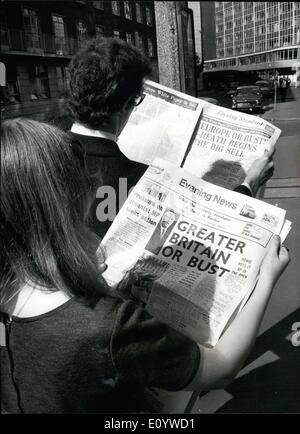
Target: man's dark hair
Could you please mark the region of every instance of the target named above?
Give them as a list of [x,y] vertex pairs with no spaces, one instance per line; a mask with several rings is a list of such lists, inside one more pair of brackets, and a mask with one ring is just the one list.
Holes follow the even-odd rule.
[[151,73],[151,68],[148,59],[139,51],[134,47],[119,39],[101,37],[86,41],[86,43],[76,54],[71,61],[69,66],[70,74],[70,94],[69,105],[75,119],[82,123],[94,128],[99,127],[107,122],[112,115],[120,110],[128,99],[133,99],[142,92],[143,79]]

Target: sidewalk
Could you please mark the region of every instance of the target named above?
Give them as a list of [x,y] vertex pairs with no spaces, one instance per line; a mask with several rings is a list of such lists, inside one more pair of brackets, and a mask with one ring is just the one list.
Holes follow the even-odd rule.
[[277,97],[278,97],[276,105],[276,109],[274,111],[274,103],[270,104],[267,109],[262,116],[265,120],[272,121],[290,121],[294,120],[296,121],[300,121],[300,87],[298,88],[289,88],[287,93],[287,97],[285,102],[280,102],[280,97],[278,94]]

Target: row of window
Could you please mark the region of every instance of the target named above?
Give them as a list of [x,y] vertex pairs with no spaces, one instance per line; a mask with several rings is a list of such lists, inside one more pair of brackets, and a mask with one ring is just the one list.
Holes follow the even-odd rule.
[[146,55],[151,58],[155,56],[154,45],[152,39],[148,37],[144,39],[142,34],[139,32],[125,32],[125,34],[124,34],[119,30],[115,29],[113,32],[113,37],[126,40],[126,42],[127,42],[135,46],[140,50],[144,51]]
[[272,49],[287,46],[300,44],[300,29],[295,35],[289,34],[282,36],[275,36],[271,38],[266,37],[263,35],[256,36],[255,40],[252,33],[251,37],[245,33],[244,35],[240,33],[236,33],[234,40],[229,35],[224,39],[219,37],[217,40],[216,57],[219,58],[232,56],[242,54],[250,53],[254,51],[263,51],[267,49]]
[[[135,15],[137,23],[144,23],[144,19],[140,2],[135,2],[134,6],[131,1],[111,1],[106,3],[110,3],[111,7],[111,11],[114,15],[121,16],[121,9],[123,8],[124,17],[129,20],[133,20],[133,8],[135,7]],[[153,20],[151,10],[149,7],[145,7],[145,15],[146,13],[145,21],[146,25],[151,26],[153,25]],[[105,9],[104,1],[92,1],[93,5],[96,9],[103,10]]]
[[213,61],[205,62],[204,66],[204,70],[208,71],[215,68],[220,68],[237,67],[240,65],[246,65],[267,63],[276,62],[284,60],[292,60],[297,59],[298,51],[297,49],[290,49],[288,50],[279,50],[275,52],[269,53],[263,53],[263,54],[244,57],[239,58],[227,59],[217,61]]
[[[245,29],[244,31],[238,30],[234,32],[225,34],[217,35],[216,41],[217,47],[218,47],[228,42],[239,39],[243,36],[245,40],[254,40],[254,35],[256,39],[263,39],[267,41],[273,39],[279,39],[279,37],[282,39],[290,36],[289,40],[292,44],[292,39],[293,29],[289,28],[286,28],[285,31],[280,34],[277,26],[272,26],[272,31],[268,31],[269,29],[263,26],[257,26],[254,33],[254,29]],[[295,34],[299,33],[300,28]],[[300,41],[295,41],[296,44]]]
[[[216,9],[216,24],[217,32],[223,26],[225,20],[225,26],[234,27],[230,22],[234,21],[236,26],[241,19],[246,24],[250,24],[254,22],[254,17],[256,22],[260,22],[265,23],[266,20],[282,22],[297,20],[300,14],[300,9],[299,2],[286,2],[279,7],[277,3],[274,5],[270,5],[270,2],[257,2],[254,10],[252,2],[245,2],[243,5],[244,12],[241,8],[237,14],[236,8],[223,11]],[[234,4],[239,2],[233,2]]]
[[[30,89],[30,95],[29,100],[34,101],[51,98],[50,91],[47,64],[40,63],[27,67],[28,73],[28,82]],[[6,104],[11,103],[16,103],[20,102],[20,94],[17,77],[16,68],[7,68],[7,83],[6,87],[1,87],[1,102]],[[114,30],[112,35],[116,38],[121,38],[134,45],[139,49],[144,51],[150,57],[154,57],[154,45],[151,38],[145,38],[138,32],[126,32],[124,36],[119,30]],[[58,94],[61,96],[67,92],[69,78],[68,69],[67,67],[59,66],[56,69],[56,81]]]
[[264,34],[266,33],[271,36],[273,34],[277,32],[285,33],[289,32],[290,33],[296,32],[300,27],[299,25],[296,25],[300,19],[295,20],[295,26],[293,21],[273,22],[268,22],[266,26],[265,23],[257,23],[251,26],[244,25],[234,25],[232,21],[225,24],[225,32],[224,32],[224,28],[223,24],[216,25],[216,33],[217,37],[223,35],[224,33],[233,33],[240,31],[256,32],[256,34]]
[[[5,22],[1,22],[1,46],[7,46],[12,50],[24,51],[47,52],[54,52],[61,55],[66,54],[73,54],[78,48],[78,44],[76,40],[67,39],[66,25],[64,17],[58,15],[52,14],[52,22],[54,39],[51,35],[45,35],[41,33],[39,17],[35,10],[27,8],[22,8],[23,17],[24,31],[12,29],[8,29]],[[113,36],[122,38],[135,45],[151,57],[155,57],[154,50],[154,45],[152,39],[148,38],[144,41],[140,32],[130,33],[126,33],[126,35],[117,29],[113,29]],[[88,37],[88,30],[86,22],[82,19],[77,19],[76,23],[77,39],[79,43]],[[96,36],[108,35],[107,29],[101,24],[97,23],[95,26],[95,32]],[[152,23],[151,13],[148,17],[148,23]],[[140,3],[135,4],[141,7]],[[150,12],[150,8],[146,8]]]
[[[32,35],[36,35],[35,39],[38,41],[41,33],[39,17],[37,13],[34,9],[24,8],[22,10],[24,30],[25,34]],[[58,38],[66,38],[66,33],[65,22],[64,17],[58,15],[52,14],[52,23],[54,36]],[[87,36],[87,24],[82,18],[76,21],[77,36],[79,40]],[[125,1],[124,4],[125,18],[132,19],[131,3]],[[136,2],[136,17],[138,22],[142,23],[143,21],[142,9],[140,4]],[[146,24],[151,27],[153,23],[152,19],[151,10],[147,7],[145,8],[146,14]],[[120,15],[120,2],[116,1],[112,3],[112,10],[115,15]],[[96,35],[104,35],[104,27],[100,24],[95,24]],[[2,32],[4,37],[8,30],[6,22],[3,20],[1,23],[1,34]]]
[[[42,63],[36,63],[38,64],[31,65],[27,67],[27,71],[28,79],[27,83],[29,90],[27,88],[28,100],[35,101],[47,99],[51,97],[50,90],[48,72],[48,68],[46,64]],[[6,86],[1,88],[1,103],[8,104],[13,103],[17,103],[21,101],[20,95],[20,91],[17,77],[16,68],[10,67],[7,71],[7,79]],[[67,94],[69,83],[69,72],[67,67],[63,66],[56,66],[56,78],[55,83],[56,87],[56,91],[59,96],[63,96]]]
[[[121,3],[124,9],[124,17],[129,20],[133,20],[133,6],[131,2],[127,1],[111,1],[111,5],[112,11],[113,14],[119,16],[121,15]],[[142,8],[141,4],[137,2],[135,2],[135,7],[136,21],[139,23],[143,23],[143,19]],[[145,15],[146,13],[145,21],[146,25],[151,27],[153,25],[153,21],[152,14],[150,8],[146,7],[145,8]]]
[[[216,23],[216,57],[234,56],[255,51],[261,51],[291,45],[298,45],[300,42],[300,2],[281,2],[281,4],[273,2],[241,2],[219,2],[216,12],[218,16],[218,20]],[[239,4],[240,15],[236,14],[237,8]],[[224,21],[225,15],[229,17]],[[234,15],[229,12],[234,10]],[[226,7],[223,11],[223,6]],[[255,16],[255,21],[252,20]]]
[[[290,18],[277,20],[277,18],[276,18],[272,20],[263,20],[259,22],[260,21],[251,22],[251,26],[248,25],[248,27],[265,26],[267,21],[268,26],[270,24],[281,26],[286,26],[295,27],[299,26],[299,17],[295,17],[295,19],[294,20],[291,16]],[[216,31],[217,33],[221,32],[225,29],[225,30],[229,30],[233,28],[235,29],[240,27],[241,28],[246,27],[247,23],[239,19],[235,19],[237,20],[232,20],[228,21],[228,20],[224,23],[222,22],[216,25]]]
[[235,13],[242,11],[243,6],[246,11],[257,11],[258,13],[266,8],[272,8],[272,9],[276,8],[282,14],[291,12],[295,6],[297,9],[297,5],[293,4],[298,2],[259,2],[253,1],[255,2],[215,2],[215,13],[222,13],[224,8],[224,12],[228,15],[231,15],[233,8]]
[[[23,20],[23,24],[24,32],[29,41],[36,46],[31,48],[41,48],[41,29],[39,16],[36,10],[27,8],[22,9]],[[52,14],[52,23],[53,33],[56,38],[65,39],[67,35],[66,32],[65,20],[63,16]],[[77,36],[79,40],[83,37],[87,35],[87,28],[86,24],[84,20],[78,19],[76,23]],[[4,17],[2,17],[1,26],[1,41],[3,44],[3,39],[8,32],[7,24],[4,20]],[[17,30],[12,30],[13,34],[16,34]]]

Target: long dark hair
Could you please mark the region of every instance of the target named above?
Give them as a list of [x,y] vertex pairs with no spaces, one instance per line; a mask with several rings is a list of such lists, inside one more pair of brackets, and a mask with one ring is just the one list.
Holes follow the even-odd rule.
[[94,247],[96,240],[85,224],[84,219],[92,187],[89,179],[82,167],[82,161],[73,153],[69,136],[55,127],[29,119],[19,118],[3,121],[1,128],[1,189],[0,234],[2,245],[0,254],[1,266],[0,289],[0,303],[11,297],[21,284],[29,280],[53,290],[62,290],[78,297],[92,305],[107,289],[103,280],[98,272]]

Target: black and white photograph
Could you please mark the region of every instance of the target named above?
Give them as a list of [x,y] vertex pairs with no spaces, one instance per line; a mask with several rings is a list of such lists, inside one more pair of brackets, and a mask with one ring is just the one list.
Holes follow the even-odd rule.
[[[300,292],[299,288],[300,232],[300,2],[141,1],[0,0],[1,193],[0,198],[0,411],[3,416],[22,414],[98,414],[102,419],[97,428],[138,431],[168,428],[201,429],[203,414],[300,414]],[[137,272],[145,260],[142,274]]]

